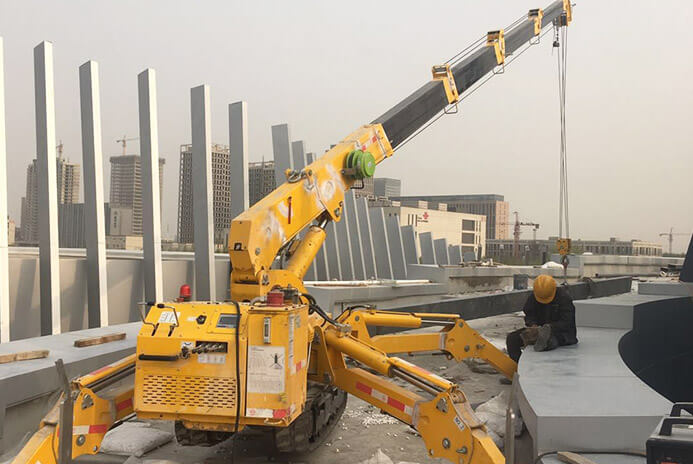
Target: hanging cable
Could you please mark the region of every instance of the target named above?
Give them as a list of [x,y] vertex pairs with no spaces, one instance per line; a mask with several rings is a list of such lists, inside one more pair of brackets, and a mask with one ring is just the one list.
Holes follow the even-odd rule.
[[566,98],[567,44],[567,27],[562,26],[560,22],[555,23],[555,38],[553,46],[558,49],[557,57],[558,73],[559,101],[560,131],[559,194],[559,238],[570,238],[569,210],[568,181],[567,144],[566,119],[566,113],[565,108]]
[[[396,152],[435,123],[442,117],[447,114],[452,114],[447,112],[448,108],[455,105],[450,105],[442,110],[433,118],[431,120],[408,137],[393,150],[393,153]],[[457,103],[460,103],[473,94],[482,86],[495,76],[498,74],[496,73],[491,73],[479,82],[476,83],[462,94]],[[507,69],[511,63],[538,42],[533,43],[529,43],[518,52],[511,55],[509,60],[504,65],[505,69]],[[540,38],[551,32],[551,29],[548,29],[540,35]]]
[[567,146],[566,115],[566,86],[567,64],[567,27],[568,21],[566,13],[554,20],[554,37],[553,48],[557,48],[557,67],[559,98],[560,140],[559,173],[559,237],[557,241],[557,249],[561,257],[561,263],[563,267],[563,277],[564,285],[567,281],[567,270],[569,263],[569,256],[571,250],[569,215],[568,179]]

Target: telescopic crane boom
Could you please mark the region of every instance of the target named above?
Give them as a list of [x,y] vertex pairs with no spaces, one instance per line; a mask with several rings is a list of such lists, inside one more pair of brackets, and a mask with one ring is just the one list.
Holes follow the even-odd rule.
[[[572,17],[569,1],[556,1],[544,10],[534,10],[505,30],[491,31],[482,46],[432,69],[433,79],[375,120],[359,128],[302,171],[286,171],[287,181],[232,221],[229,238],[231,264],[230,302],[148,302],[149,309],[138,336],[136,354],[67,383],[65,376],[62,400],[43,420],[38,431],[24,447],[12,464],[66,464],[78,456],[97,453],[106,432],[133,413],[143,419],[175,420],[176,437],[181,445],[215,444],[250,426],[268,429],[279,452],[298,453],[314,449],[336,425],[346,405],[347,392],[366,401],[419,431],[430,456],[461,464],[503,464],[504,458],[473,411],[460,386],[397,357],[396,353],[440,352],[459,361],[471,357],[484,359],[509,379],[517,369],[515,362],[473,330],[458,315],[380,311],[372,307],[351,307],[335,318],[323,310],[303,286],[303,276],[325,238],[325,224],[342,219],[344,192],[375,172],[375,167],[435,117],[458,103],[461,96],[486,75],[507,64],[506,59],[526,43],[535,43],[546,26],[566,26]],[[427,325],[440,326],[439,332],[370,336],[369,327],[384,326],[412,329]],[[279,253],[288,258],[285,269],[270,268]],[[406,389],[389,380],[395,376],[415,389]],[[302,239],[296,238],[307,227]]]
[[[437,115],[457,103],[464,92],[470,89],[485,76],[506,63],[506,58],[539,37],[543,28],[554,24],[567,25],[573,17],[569,0],[558,0],[545,9],[530,10],[526,18],[507,31],[501,30],[489,32],[485,45],[464,56],[432,68],[433,79],[424,85],[372,122],[357,129],[317,160],[299,172],[287,172],[287,182],[233,220],[229,235],[229,252],[233,268],[231,278],[231,298],[242,300],[264,295],[276,285],[285,286],[289,284],[303,290],[302,279],[325,237],[325,227],[329,221],[341,220],[345,192],[361,179],[372,176],[376,165],[392,155],[394,151]],[[303,240],[294,247],[286,269],[274,270],[270,268],[276,256],[284,246],[306,227],[310,227]]]

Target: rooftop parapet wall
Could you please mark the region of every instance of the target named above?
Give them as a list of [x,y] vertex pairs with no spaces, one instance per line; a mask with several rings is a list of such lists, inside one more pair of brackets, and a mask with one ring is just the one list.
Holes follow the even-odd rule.
[[[569,268],[574,268],[578,269],[578,274],[582,277],[605,277],[621,275],[644,276],[656,276],[660,274],[661,268],[671,264],[681,266],[684,260],[683,258],[662,257],[650,256],[627,256],[605,255],[571,255],[569,258]],[[556,254],[551,254],[551,260],[555,262],[560,262],[560,255]]]
[[[40,305],[39,260],[37,248],[11,248],[9,260],[9,280],[11,317],[10,322],[11,340],[40,336]],[[140,317],[138,304],[144,300],[143,260],[141,251],[107,250],[109,325],[138,321]],[[60,270],[61,322],[62,332],[87,329],[87,263],[84,249],[62,249],[60,253]],[[171,301],[177,297],[180,285],[187,283],[194,289],[193,252],[162,252],[162,259],[164,299]],[[218,253],[216,257],[216,282],[219,300],[228,298],[229,257]]]

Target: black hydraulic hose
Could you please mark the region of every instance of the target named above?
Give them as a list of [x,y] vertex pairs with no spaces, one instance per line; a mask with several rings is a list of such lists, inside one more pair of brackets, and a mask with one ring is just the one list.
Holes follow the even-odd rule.
[[307,293],[301,293],[301,295],[307,299],[309,303],[309,308],[310,312],[317,312],[325,321],[330,323],[334,325],[341,325],[329,316],[317,303],[314,297]]
[[240,344],[239,340],[240,334],[240,329],[241,313],[239,304],[235,301],[231,300],[230,303],[236,307],[237,313],[236,329],[235,344],[236,358],[235,362],[236,366],[236,416],[235,420],[234,433],[238,433],[241,407],[241,396],[240,391],[241,387],[240,370]]

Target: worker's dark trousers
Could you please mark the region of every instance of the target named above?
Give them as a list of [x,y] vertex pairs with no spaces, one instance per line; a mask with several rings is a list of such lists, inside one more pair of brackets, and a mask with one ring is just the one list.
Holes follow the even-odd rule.
[[521,333],[526,329],[522,328],[509,333],[506,338],[506,344],[509,357],[518,363],[524,343],[521,337]]

